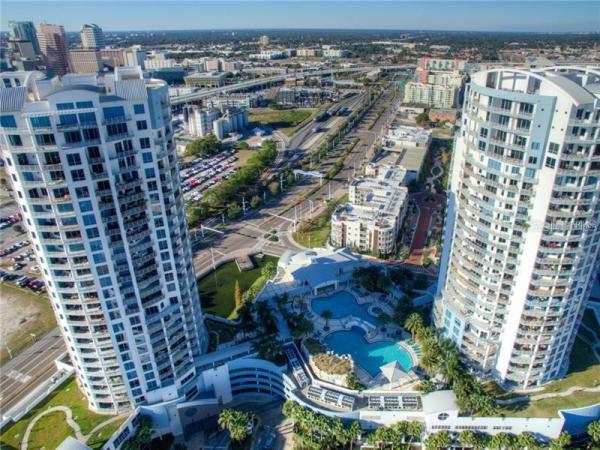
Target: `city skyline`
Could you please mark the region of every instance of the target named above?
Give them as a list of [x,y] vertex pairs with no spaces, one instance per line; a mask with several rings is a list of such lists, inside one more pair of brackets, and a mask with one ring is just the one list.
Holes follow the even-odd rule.
[[[595,2],[589,1],[567,2],[562,1],[500,2],[478,1],[448,2],[413,1],[409,2],[378,1],[348,2],[332,1],[302,2],[288,1],[274,2],[234,1],[226,2],[239,13],[234,16],[222,14],[224,2],[151,1],[152,8],[145,8],[143,16],[138,16],[134,26],[129,18],[139,10],[140,2],[87,1],[73,2],[52,2],[46,1],[2,2],[2,31],[8,30],[8,20],[32,20],[37,24],[45,21],[62,24],[68,32],[78,31],[82,24],[89,22],[92,18],[106,31],[165,31],[188,30],[287,29],[425,30],[456,31],[523,32],[600,32],[600,6]],[[113,14],[117,6],[120,14]],[[68,7],[59,7],[60,3]]]

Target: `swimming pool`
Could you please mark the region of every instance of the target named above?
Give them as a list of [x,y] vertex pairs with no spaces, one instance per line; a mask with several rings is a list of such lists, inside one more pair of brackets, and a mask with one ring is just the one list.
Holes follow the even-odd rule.
[[414,364],[411,356],[408,351],[399,346],[395,342],[385,341],[370,343],[366,341],[364,330],[354,327],[349,330],[338,331],[331,333],[324,338],[326,346],[338,354],[347,354],[351,355],[355,363],[359,365],[369,373],[373,377],[377,376],[379,372],[379,367],[393,361],[398,361],[404,371],[408,371]]
[[353,294],[347,291],[339,291],[331,295],[311,300],[311,306],[314,312],[320,316],[322,312],[329,309],[332,313],[332,318],[337,319],[349,316],[352,316],[360,318],[376,326],[379,323],[377,318],[368,313],[369,305],[371,304],[358,304]]

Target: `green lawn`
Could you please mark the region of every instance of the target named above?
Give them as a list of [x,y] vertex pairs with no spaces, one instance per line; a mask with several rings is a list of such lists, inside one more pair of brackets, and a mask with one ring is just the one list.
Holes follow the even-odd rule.
[[[565,378],[547,384],[542,390],[531,395],[554,392],[563,392],[572,386],[593,387],[600,385],[600,363],[588,345],[580,339],[576,339],[571,355],[569,370]],[[600,402],[600,392],[580,392],[564,397],[559,397],[506,406],[501,410],[505,415],[555,417],[559,409],[582,407]],[[508,393],[497,397],[502,398],[511,398],[517,394]]]
[[212,313],[222,317],[234,319],[236,317],[234,295],[235,283],[238,279],[242,293],[248,289],[261,274],[261,269],[267,262],[271,261],[276,263],[278,258],[270,256],[265,256],[260,260],[254,259],[256,268],[241,273],[238,269],[235,261],[228,262],[217,268],[217,270],[205,276],[199,280],[200,297],[203,311]]
[[235,162],[235,166],[238,167],[242,167],[246,164],[248,160],[252,155],[255,151],[247,149],[242,149],[236,151],[235,155],[238,159]]
[[259,125],[268,126],[282,132],[288,136],[292,136],[296,128],[317,111],[313,109],[294,109],[292,110],[263,110],[251,112],[249,116],[249,122],[251,122],[251,127]]
[[297,232],[293,232],[293,239],[299,244],[307,248],[314,248],[326,246],[329,238],[331,227],[331,215],[336,206],[347,201],[349,196],[345,195],[336,201],[329,204],[325,210],[310,222],[301,224]]
[[8,326],[2,334],[2,340],[6,340],[0,349],[0,365],[10,359],[6,347],[7,346],[11,349],[13,357],[27,348],[32,342],[30,334],[34,333],[39,337],[45,335],[56,327],[56,320],[48,296],[44,294],[40,295],[35,294],[28,290],[19,288],[11,283],[2,283],[0,286],[0,302],[9,304],[9,307],[2,306],[2,310],[11,310],[10,314],[5,318],[13,323],[17,320],[18,326],[12,331],[7,331],[12,329]]
[[[18,422],[8,425],[0,431],[0,449],[18,449],[28,424],[36,416],[48,408],[56,406],[67,406],[72,410],[74,420],[80,425],[82,433],[86,435],[90,433],[94,427],[111,418],[111,416],[95,414],[88,409],[88,403],[84,396],[79,390],[74,378],[69,378],[52,394]],[[66,423],[64,413],[56,412],[44,417],[37,422],[32,431],[28,445],[28,449],[39,449],[44,446],[46,449],[55,448],[69,435],[73,435],[73,431]],[[100,448],[102,443],[97,437],[95,448]],[[113,423],[107,427],[113,427]],[[106,441],[110,435],[106,435]]]

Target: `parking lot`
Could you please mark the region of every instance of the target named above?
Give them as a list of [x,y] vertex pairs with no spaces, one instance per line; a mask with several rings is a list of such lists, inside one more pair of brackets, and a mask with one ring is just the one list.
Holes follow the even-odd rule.
[[180,176],[185,200],[194,202],[200,200],[207,190],[216,186],[226,179],[233,175],[237,170],[235,163],[237,156],[235,156],[235,150],[228,150],[210,157],[205,157],[197,158],[190,162],[182,162],[179,164],[180,168]]

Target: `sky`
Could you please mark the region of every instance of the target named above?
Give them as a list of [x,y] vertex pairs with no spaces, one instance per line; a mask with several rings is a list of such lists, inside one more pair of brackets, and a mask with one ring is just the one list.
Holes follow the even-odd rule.
[[600,0],[576,1],[511,1],[493,0],[471,1],[353,1],[309,1],[293,0],[271,1],[203,1],[199,0],[127,1],[82,0],[66,2],[58,1],[0,0],[0,28],[6,32],[8,20],[30,20],[37,24],[43,21],[64,25],[67,31],[78,31],[82,24],[90,22],[98,24],[106,31],[139,30],[216,29],[267,29],[300,28],[333,29],[452,30],[465,31],[600,32]]

